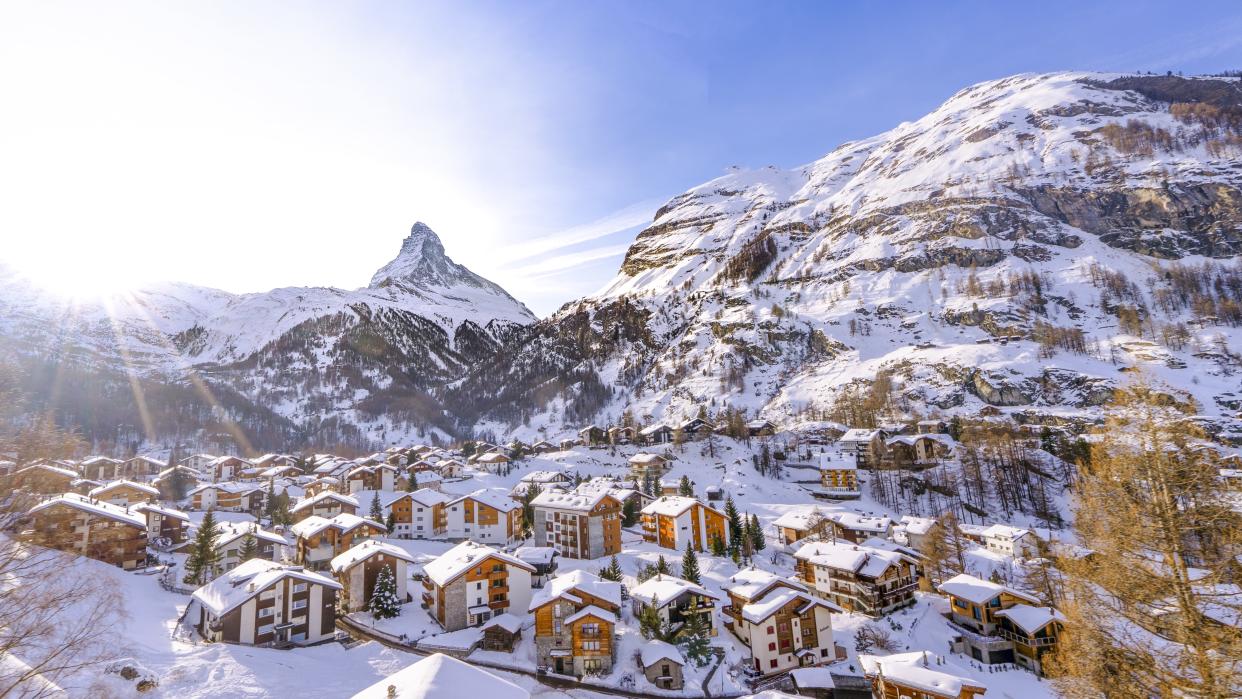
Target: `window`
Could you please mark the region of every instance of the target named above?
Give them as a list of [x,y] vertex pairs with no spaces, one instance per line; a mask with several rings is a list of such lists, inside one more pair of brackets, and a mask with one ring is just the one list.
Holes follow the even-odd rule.
[[292,605],[292,610],[297,610],[305,608],[307,605],[307,600],[295,600]]
[[267,608],[260,609],[258,613],[258,618],[264,618],[272,616],[274,613],[274,607],[265,607]]
[[776,646],[775,642],[770,642],[768,645],[768,650],[770,651],[774,651],[776,650]]
[[770,667],[775,669],[778,665],[778,661],[777,659],[774,659],[770,660]]
[[600,641],[583,641],[582,646],[583,650],[590,651],[600,651]]
[[773,634],[775,630],[773,626],[768,626],[766,630],[767,635],[768,634]]
[[272,624],[268,624],[260,627],[256,631],[256,635],[260,636],[270,634],[274,628]]
[[308,583],[298,583],[293,586],[293,592],[297,593],[306,591],[308,587]]
[[582,633],[590,635],[595,635],[599,633],[599,625],[594,623],[582,624]]

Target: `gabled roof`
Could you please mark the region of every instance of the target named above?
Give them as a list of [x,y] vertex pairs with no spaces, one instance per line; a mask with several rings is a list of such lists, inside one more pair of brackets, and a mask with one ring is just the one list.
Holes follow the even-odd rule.
[[502,512],[510,512],[522,506],[507,495],[506,491],[500,490],[481,489],[455,499],[449,504],[456,504],[468,499],[472,500]]
[[534,567],[520,559],[487,546],[466,540],[425,565],[423,571],[432,582],[442,587],[450,583],[471,568],[487,560],[493,559],[534,573]]
[[1008,608],[993,612],[995,616],[1007,618],[1014,624],[1029,635],[1033,635],[1041,629],[1054,621],[1063,623],[1067,620],[1063,614],[1054,608],[1028,605],[1020,603],[1012,605]]
[[151,503],[142,503],[134,506],[131,510],[142,512],[153,512],[168,517],[188,522],[190,521],[189,515],[185,512]]
[[114,520],[129,525],[145,529],[146,525],[145,515],[134,511],[130,508],[122,507],[73,493],[66,493],[44,501],[29,510],[31,514],[57,506],[65,506],[85,512],[89,514]]
[[556,599],[565,599],[580,604],[584,601],[574,590],[578,590],[620,608],[622,601],[620,583],[604,580],[589,572],[582,570],[575,570],[552,579],[544,587],[537,591],[530,603],[528,611],[533,611]]
[[81,466],[89,466],[102,463],[110,464],[114,465],[122,463],[121,461],[110,457],[102,456],[93,456],[81,462]]
[[720,511],[710,506],[703,504],[694,498],[682,496],[662,496],[640,510],[642,514],[651,514],[677,517],[696,505],[722,516]]
[[344,505],[350,505],[356,508],[360,505],[356,499],[333,491],[325,490],[311,497],[300,501],[290,509],[290,512],[298,512],[305,509],[313,507],[327,500],[331,500]]
[[412,492],[404,493],[392,499],[387,504],[388,508],[401,499],[408,498],[417,503],[426,507],[445,504],[451,501],[451,497],[440,492],[429,488],[421,488]]
[[753,568],[740,570],[730,578],[730,582],[722,585],[722,590],[743,600],[756,600],[764,596],[768,591],[778,587],[790,587],[796,590],[804,591],[808,589],[804,584],[796,580],[782,577],[770,572]]
[[276,533],[261,529],[255,522],[232,522],[222,521],[217,523],[218,533],[213,545],[217,548],[223,548],[235,541],[250,535],[257,540],[282,545],[289,545],[288,541],[282,536]]
[[679,665],[684,665],[684,658],[680,650],[671,644],[657,639],[646,640],[640,649],[640,659],[644,669],[649,668],[659,662],[666,660],[671,661]]
[[89,491],[89,495],[93,497],[98,497],[103,494],[122,487],[127,487],[147,494],[158,498],[159,493],[158,489],[150,486],[123,479],[110,482],[95,488]]
[[1038,604],[1038,599],[1024,592],[967,574],[959,574],[941,583],[937,589],[943,593],[981,605],[1004,593]]
[[614,624],[618,622],[617,615],[600,607],[593,605],[588,605],[564,619],[566,624],[571,624],[579,620],[590,617],[599,619]]
[[928,651],[915,651],[884,656],[859,655],[859,662],[868,677],[882,675],[886,680],[922,691],[942,696],[959,697],[964,687],[971,687],[984,692],[988,686],[976,680],[932,669],[934,667],[945,667],[940,657]]
[[191,597],[215,616],[220,617],[238,607],[278,581],[289,577],[335,589],[343,589],[339,583],[322,575],[306,571],[301,566],[289,566],[257,558],[243,563],[195,591]]
[[13,475],[23,474],[34,470],[44,471],[67,478],[78,478],[79,474],[72,470],[44,463],[37,463],[22,468],[12,474]]
[[346,513],[341,513],[329,519],[317,515],[313,515],[291,525],[289,529],[296,536],[302,538],[309,538],[329,528],[334,528],[343,533],[350,531],[362,525],[369,525],[381,531],[388,531],[384,525],[369,519]]
[[477,667],[451,657],[437,653],[412,664],[397,672],[382,679],[354,695],[353,699],[442,699],[456,696],[483,699],[530,699],[528,691]]
[[853,443],[868,442],[878,435],[878,430],[862,428],[851,428],[841,435],[838,442],[849,442]]
[[590,493],[569,493],[552,490],[542,492],[530,501],[532,506],[553,509],[584,511],[589,512],[599,505],[603,500],[613,497],[609,491],[605,491]]
[[352,547],[348,550],[331,559],[330,568],[334,574],[338,574],[378,554],[382,554],[411,563],[415,562],[412,556],[403,549],[392,544],[369,539]]
[[563,472],[559,471],[545,470],[537,470],[523,475],[519,482],[544,484],[546,483],[569,482],[573,479]]
[[628,463],[635,465],[646,465],[667,462],[668,458],[662,455],[644,452],[640,452],[635,454],[628,459]]
[[714,594],[700,585],[668,575],[658,574],[630,590],[631,597],[647,604],[654,603],[662,607],[686,593],[695,594],[715,600],[719,599],[718,595]]
[[741,610],[742,618],[751,623],[756,624],[761,623],[791,603],[797,602],[797,611],[800,615],[810,607],[820,606],[830,611],[839,613],[844,611],[841,607],[831,602],[814,598],[805,592],[781,587],[776,587],[757,600],[752,601],[743,606]]

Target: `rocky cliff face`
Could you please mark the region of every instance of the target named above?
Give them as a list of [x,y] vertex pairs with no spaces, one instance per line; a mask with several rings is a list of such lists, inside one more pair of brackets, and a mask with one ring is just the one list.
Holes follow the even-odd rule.
[[788,421],[839,414],[841,399],[881,377],[883,410],[927,412],[995,408],[1051,417],[1062,411],[1092,412],[1129,369],[1140,368],[1186,390],[1206,413],[1220,412],[1234,387],[1242,294],[1242,101],[1237,79],[1184,79],[1065,73],[1017,76],[966,88],[929,115],[867,140],[845,144],[814,163],[795,169],[735,170],[669,200],[630,248],[615,279],[601,294],[575,303],[524,331],[519,342],[474,370],[453,389],[477,418],[559,431],[568,418],[608,419],[629,408],[641,417],[672,419],[729,407]]
[[[180,284],[161,285],[91,304],[73,304],[42,291],[12,273],[0,274],[0,353],[28,367],[28,389],[83,428],[91,440],[156,441],[211,439],[254,442],[274,449],[294,443],[367,446],[402,437],[448,437],[461,427],[431,395],[433,389],[462,375],[470,365],[494,354],[517,330],[535,320],[531,312],[496,285],[448,259],[437,235],[423,223],[415,224],[397,256],[377,272],[369,287],[352,291],[327,288],[290,288],[242,296]],[[74,396],[37,376],[74,375],[81,392]],[[140,379],[148,396],[138,397],[125,375]]]

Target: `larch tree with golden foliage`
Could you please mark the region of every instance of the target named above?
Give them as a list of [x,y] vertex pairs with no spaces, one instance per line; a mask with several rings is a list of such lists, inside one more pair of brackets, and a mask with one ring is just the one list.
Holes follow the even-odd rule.
[[1050,664],[1058,691],[1065,697],[1186,697],[1213,699],[1242,696],[1242,640],[1237,623],[1242,595],[1237,584],[1237,558],[1240,552],[1240,514],[1220,483],[1214,451],[1202,448],[1203,436],[1186,411],[1167,395],[1142,382],[1121,390],[1082,477],[1076,503],[1076,528],[1082,545],[1091,553],[1061,562],[1068,575],[1063,610],[1068,618],[1064,636]]

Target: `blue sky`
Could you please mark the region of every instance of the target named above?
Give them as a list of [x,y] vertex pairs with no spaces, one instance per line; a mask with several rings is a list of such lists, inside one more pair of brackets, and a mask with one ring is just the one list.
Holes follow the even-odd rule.
[[602,286],[615,272],[625,248],[660,203],[729,167],[795,166],[816,159],[844,141],[872,135],[924,114],[963,86],[1019,72],[1075,69],[1201,72],[1242,68],[1242,6],[1235,2],[1015,3],[781,3],[560,2],[154,3],[17,3],[0,6],[0,154],[0,186],[7,196],[0,217],[5,243],[0,258],[50,281],[106,268],[125,281],[176,279],[241,292],[287,285],[361,286],[397,249],[409,224],[422,219],[440,233],[451,256],[506,287],[540,315]]

